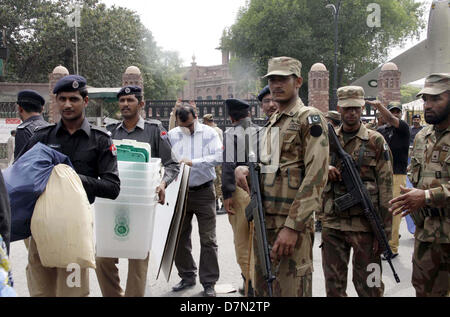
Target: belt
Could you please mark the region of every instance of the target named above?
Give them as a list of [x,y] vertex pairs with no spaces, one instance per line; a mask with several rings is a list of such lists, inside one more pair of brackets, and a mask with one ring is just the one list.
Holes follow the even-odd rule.
[[449,216],[449,212],[446,210],[442,208],[437,208],[423,207],[421,210],[423,216],[426,217],[445,217]]
[[189,191],[197,191],[208,187],[212,185],[213,183],[212,179],[211,181],[209,181],[205,183],[198,186],[195,186],[189,187]]

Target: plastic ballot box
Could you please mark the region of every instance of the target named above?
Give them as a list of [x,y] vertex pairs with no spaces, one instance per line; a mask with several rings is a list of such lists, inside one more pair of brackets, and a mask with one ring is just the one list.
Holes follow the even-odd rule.
[[142,162],[134,162],[118,161],[119,176],[121,183],[121,189],[120,194],[116,200],[97,198],[94,206],[95,214],[96,256],[101,257],[105,257],[139,259],[145,259],[151,247],[151,240],[153,235],[154,223],[157,200],[156,187],[160,184],[161,174],[161,159],[152,157],[148,163]]

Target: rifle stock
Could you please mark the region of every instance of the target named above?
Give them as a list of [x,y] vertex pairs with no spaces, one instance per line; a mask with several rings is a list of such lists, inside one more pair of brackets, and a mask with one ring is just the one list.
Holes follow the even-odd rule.
[[343,163],[342,176],[348,193],[345,195],[335,200],[338,211],[343,211],[357,204],[361,204],[365,216],[369,223],[382,251],[390,266],[397,284],[400,280],[391,261],[393,254],[388,242],[387,237],[379,216],[374,207],[367,190],[361,179],[359,172],[353,159],[342,147],[332,125],[328,124],[329,131],[330,147],[333,146],[337,155],[339,155]]

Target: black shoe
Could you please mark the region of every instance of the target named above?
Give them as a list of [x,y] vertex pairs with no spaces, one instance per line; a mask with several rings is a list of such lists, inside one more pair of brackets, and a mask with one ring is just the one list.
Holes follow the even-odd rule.
[[[384,261],[388,260],[387,259],[383,253],[381,256],[381,259]],[[394,253],[391,258],[392,259],[393,259],[399,255],[398,253]]]
[[214,287],[214,285],[206,285],[208,286],[204,286],[204,290],[203,295],[205,297],[216,297],[216,293]]
[[176,292],[177,292],[190,287],[195,286],[196,282],[190,282],[186,280],[182,279],[179,283],[172,288],[173,291]]
[[217,209],[216,214],[219,215],[226,214],[227,212],[224,208],[224,206],[222,206],[218,211]]

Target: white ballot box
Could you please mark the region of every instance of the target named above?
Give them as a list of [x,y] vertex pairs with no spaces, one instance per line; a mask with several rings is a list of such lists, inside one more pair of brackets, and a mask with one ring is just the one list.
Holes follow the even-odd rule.
[[119,177],[121,181],[121,189],[120,194],[116,200],[96,198],[95,205],[95,224],[96,246],[96,256],[101,257],[105,257],[139,259],[145,259],[150,249],[153,235],[155,214],[157,200],[156,187],[160,184],[161,174],[161,159],[152,158],[149,163],[126,162],[118,161]]

